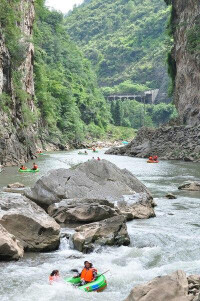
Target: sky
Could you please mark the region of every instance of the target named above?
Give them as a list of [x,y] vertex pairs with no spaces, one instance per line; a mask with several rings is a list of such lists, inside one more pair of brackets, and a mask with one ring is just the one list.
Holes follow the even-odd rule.
[[82,3],[84,1],[82,0],[46,0],[46,5],[49,7],[51,7],[55,9],[64,12],[62,13],[66,13],[70,10],[74,8],[73,7],[75,4],[78,5]]

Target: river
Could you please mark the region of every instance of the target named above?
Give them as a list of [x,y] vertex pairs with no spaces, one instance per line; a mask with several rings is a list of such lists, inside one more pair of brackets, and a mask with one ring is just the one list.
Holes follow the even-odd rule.
[[[200,193],[178,191],[177,186],[184,181],[199,179],[200,173],[200,164],[187,162],[167,161],[162,161],[158,164],[147,164],[145,159],[132,158],[123,156],[117,156],[105,155],[102,149],[98,155],[114,163],[121,168],[126,168],[139,178],[151,191],[157,204],[156,210],[156,218],[145,220],[135,220],[128,223],[128,229],[132,244],[128,247],[106,247],[88,255],[84,255],[72,249],[66,240],[63,238],[59,250],[51,253],[27,253],[23,259],[17,262],[0,263],[0,297],[1,301],[49,301],[53,300],[60,301],[81,301],[88,300],[123,301],[128,295],[133,286],[147,281],[157,276],[172,272],[178,269],[182,269],[189,273],[200,273],[200,257],[199,253],[200,241],[200,213],[199,209],[200,203]],[[81,268],[85,259],[92,262],[99,272],[110,270],[106,275],[108,287],[103,293],[85,293],[67,284],[60,283],[50,286],[48,284],[48,275],[54,269],[59,269],[62,276],[69,276],[71,268]],[[40,177],[51,169],[63,167],[68,168],[73,165],[87,160],[93,157],[92,152],[87,156],[78,155],[78,150],[69,152],[63,152],[49,153],[39,158],[38,162],[40,169],[39,174],[19,174],[16,167],[11,167],[0,173],[0,189],[7,184],[18,181],[30,186]],[[177,199],[171,200],[164,198],[167,191],[177,194]]]

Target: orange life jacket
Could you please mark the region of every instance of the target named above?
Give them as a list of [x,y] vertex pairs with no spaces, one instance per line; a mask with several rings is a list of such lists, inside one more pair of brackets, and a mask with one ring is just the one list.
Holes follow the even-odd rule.
[[22,165],[21,170],[26,170],[27,169],[24,165],[23,167]]
[[89,282],[93,281],[94,278],[93,273],[93,268],[88,269],[84,268],[81,273],[81,279],[83,279],[87,282]]
[[149,159],[151,161],[154,159],[150,156]]

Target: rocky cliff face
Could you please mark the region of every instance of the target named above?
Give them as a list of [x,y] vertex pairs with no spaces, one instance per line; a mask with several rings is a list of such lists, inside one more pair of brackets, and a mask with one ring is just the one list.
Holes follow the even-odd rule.
[[167,125],[157,129],[150,129],[144,128],[139,131],[137,137],[131,143],[124,147],[116,148],[112,148],[106,152],[109,154],[117,154],[141,157],[147,157],[156,153],[161,159],[172,159],[190,161],[200,161],[200,74],[200,52],[198,42],[200,38],[200,0],[164,0],[168,4],[172,4],[172,29],[174,37],[174,47],[172,53],[173,63],[176,67],[175,85],[174,100],[179,113],[179,118],[176,122],[176,126],[171,126]]
[[[12,60],[4,38],[4,28],[0,26],[0,164],[9,165],[17,164],[23,162],[32,157],[33,157],[36,150],[36,140],[35,138],[37,130],[37,124],[27,125],[23,126],[24,122],[23,115],[23,106],[22,101],[16,92],[17,87],[14,84],[13,76],[14,72],[12,69]],[[20,21],[17,22],[17,25],[20,29],[22,34],[19,43],[21,43],[23,51],[22,56],[22,60],[16,71],[21,73],[21,78],[18,84],[22,86],[22,90],[26,93],[26,99],[24,100],[25,106],[29,111],[33,113],[35,109],[34,104],[34,90],[33,67],[34,46],[31,42],[33,29],[33,24],[35,16],[34,9],[34,0],[21,0],[18,4],[17,11],[20,11]],[[5,94],[9,99],[9,105],[5,106]]]
[[173,9],[173,13],[172,26],[174,29],[174,35],[175,45],[173,51],[173,56],[175,60],[177,69],[175,83],[175,96],[174,94],[175,103],[182,121],[186,124],[195,125],[200,123],[200,52],[191,48],[195,45],[191,45],[190,36],[194,33],[194,39],[196,39],[194,32],[196,27],[200,25],[200,0],[173,0],[172,3]]

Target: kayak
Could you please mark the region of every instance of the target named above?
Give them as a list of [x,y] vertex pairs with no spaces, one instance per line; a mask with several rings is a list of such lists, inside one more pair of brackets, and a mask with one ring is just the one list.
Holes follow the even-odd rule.
[[[107,282],[105,276],[103,275],[99,275],[95,281],[91,282],[81,286],[78,286],[79,289],[84,291],[87,292],[94,292],[92,291],[100,292],[104,290],[107,286]],[[65,281],[72,284],[77,285],[80,283],[81,279],[80,277],[75,278],[71,277],[72,278],[64,278],[64,282]]]
[[159,161],[148,160],[147,163],[159,163]]
[[125,141],[121,142],[124,144],[128,144],[130,142]]
[[24,170],[20,169],[19,168],[18,172],[30,172],[34,173],[39,172],[39,169],[35,170],[29,169]]
[[93,152],[98,153],[98,150],[96,150],[94,151],[93,149]]

